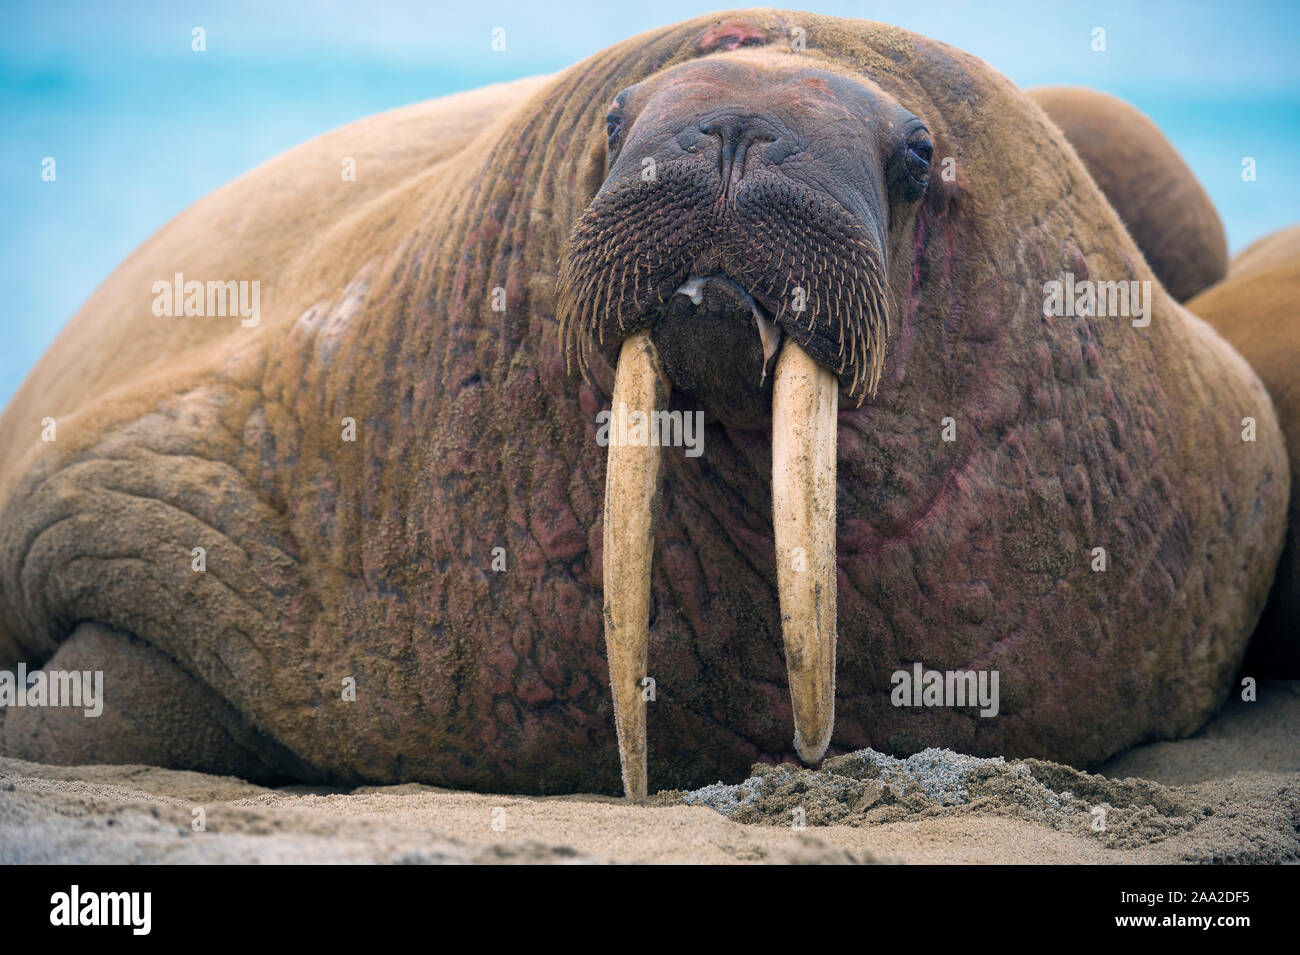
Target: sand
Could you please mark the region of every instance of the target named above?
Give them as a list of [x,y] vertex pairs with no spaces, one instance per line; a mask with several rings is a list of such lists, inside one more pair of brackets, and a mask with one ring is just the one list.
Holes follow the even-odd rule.
[[[866,750],[829,760],[818,770],[755,765],[752,777],[688,792],[661,792],[640,808],[604,796],[526,797],[475,794],[416,785],[334,790],[318,787],[265,788],[227,777],[138,766],[49,766],[0,757],[0,863],[634,863],[1275,863],[1300,861],[1300,685],[1299,681],[1261,683],[1257,702],[1232,701],[1206,729],[1190,739],[1139,746],[1091,774],[1036,760],[980,759],[936,748],[901,760]],[[195,810],[202,809],[204,831],[194,831]]]

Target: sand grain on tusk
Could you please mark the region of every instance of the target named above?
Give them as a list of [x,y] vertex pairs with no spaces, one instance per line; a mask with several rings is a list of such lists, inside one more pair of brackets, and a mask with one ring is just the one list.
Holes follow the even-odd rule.
[[796,752],[809,765],[820,762],[830,742],[834,721],[836,626],[836,460],[838,381],[834,374],[811,359],[799,345],[788,339],[778,358],[774,381],[772,433],[773,455],[772,487],[781,620],[794,718]]
[[[659,484],[660,448],[647,442],[645,446],[620,444],[611,437],[608,451],[603,532],[603,564],[605,637],[625,795],[633,801],[643,801],[647,793],[646,705],[639,685],[646,673],[653,530]],[[629,416],[642,411],[652,423],[654,412],[666,408],[669,388],[648,332],[637,332],[626,339],[620,349],[612,401],[615,409],[625,408]]]

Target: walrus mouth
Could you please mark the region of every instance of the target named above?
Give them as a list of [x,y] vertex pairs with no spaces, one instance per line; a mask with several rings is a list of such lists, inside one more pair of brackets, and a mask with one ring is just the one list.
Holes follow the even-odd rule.
[[730,278],[773,325],[841,379],[846,393],[859,402],[874,393],[882,373],[890,310],[885,284],[883,240],[829,196],[796,182],[756,170],[728,203],[716,203],[710,177],[698,164],[663,163],[654,189],[636,179],[601,191],[583,214],[571,235],[559,277],[557,309],[566,355],[590,381],[591,347],[617,343],[662,319],[674,296],[696,279],[713,276]]
[[[834,374],[811,358],[797,342],[787,339],[777,358],[773,386],[772,457],[773,512],[783,636],[793,710],[795,750],[805,763],[816,764],[827,751],[834,724],[836,625],[836,440],[839,382]],[[604,514],[604,609],[606,642],[625,795],[637,802],[647,795],[646,705],[640,684],[646,674],[655,501],[659,490],[659,447],[609,444]],[[649,415],[666,409],[670,388],[648,331],[631,334],[621,346],[615,377],[613,404]]]
[[696,276],[689,279],[678,288],[676,294],[688,297],[697,308],[703,303],[703,289],[707,283],[722,283],[729,287],[733,294],[750,309],[762,349],[762,365],[760,383],[765,380],[769,364],[777,352],[782,336],[780,328],[762,306],[758,304],[748,292],[725,276],[715,275],[711,276]]

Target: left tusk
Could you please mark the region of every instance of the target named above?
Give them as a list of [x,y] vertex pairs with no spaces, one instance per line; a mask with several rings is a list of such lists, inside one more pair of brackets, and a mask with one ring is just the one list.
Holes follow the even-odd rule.
[[773,457],[772,487],[779,600],[789,683],[793,708],[796,752],[810,766],[820,761],[829,746],[834,724],[836,627],[836,460],[838,385],[835,375],[814,361],[798,344],[788,338],[777,360],[774,382],[772,433]]
[[[608,451],[603,530],[603,560],[605,636],[625,796],[637,803],[647,796],[646,706],[639,683],[646,676],[653,531],[659,485],[660,449],[649,442],[644,446],[621,445],[612,436]],[[641,331],[630,336],[622,344],[615,377],[613,409],[645,413],[648,428],[654,424],[653,413],[667,406],[669,387],[648,332]]]

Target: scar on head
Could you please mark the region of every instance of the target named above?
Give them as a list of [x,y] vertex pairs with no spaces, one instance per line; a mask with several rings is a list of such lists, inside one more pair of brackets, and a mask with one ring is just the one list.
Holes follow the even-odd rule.
[[765,45],[768,41],[766,31],[746,21],[740,20],[729,20],[719,22],[703,31],[696,40],[697,49],[702,53],[733,50],[742,47]]

